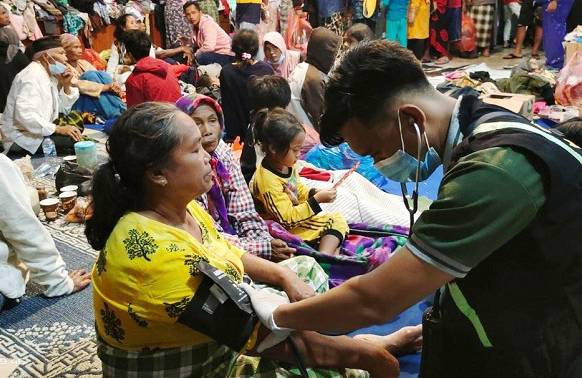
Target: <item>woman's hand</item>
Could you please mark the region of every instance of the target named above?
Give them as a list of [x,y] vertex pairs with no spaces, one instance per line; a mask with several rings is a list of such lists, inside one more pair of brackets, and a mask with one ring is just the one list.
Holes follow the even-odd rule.
[[73,294],[74,293],[82,290],[90,284],[91,280],[91,274],[84,269],[70,271],[69,276],[72,280],[74,284]]
[[295,273],[288,269],[288,275],[287,273],[281,284],[281,288],[285,291],[291,302],[296,302],[315,296],[315,292],[313,288],[299,278]]
[[319,203],[329,203],[334,202],[337,196],[337,192],[336,189],[325,189],[317,192],[314,196],[315,200]]
[[271,239],[272,256],[272,261],[277,262],[283,261],[288,259],[294,256],[296,249],[288,246],[287,243],[282,240],[278,239]]

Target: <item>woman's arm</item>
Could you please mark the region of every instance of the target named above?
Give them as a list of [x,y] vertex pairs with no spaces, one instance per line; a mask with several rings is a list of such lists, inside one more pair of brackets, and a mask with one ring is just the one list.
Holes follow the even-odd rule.
[[[402,311],[421,300],[454,278],[454,277],[422,261],[411,253],[406,247],[402,247],[385,263],[371,272],[364,275],[352,278],[342,285],[318,296],[296,303],[282,305],[275,310],[273,316],[277,326],[299,330],[310,330],[324,332],[348,332],[361,327],[379,324],[389,321]],[[350,316],[337,316],[348,311]]]
[[287,268],[253,255],[249,253],[245,253],[242,257],[242,261],[244,266],[245,272],[255,281],[279,287],[285,291],[292,302],[315,296],[314,289],[298,278],[294,272]]

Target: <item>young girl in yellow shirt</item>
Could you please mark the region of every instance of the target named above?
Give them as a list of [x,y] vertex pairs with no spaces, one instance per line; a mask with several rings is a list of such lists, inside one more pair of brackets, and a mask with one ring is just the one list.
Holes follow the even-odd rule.
[[260,110],[255,117],[253,128],[254,138],[264,152],[265,156],[252,179],[250,185],[252,194],[259,203],[258,209],[265,219],[275,220],[281,224],[289,231],[318,248],[320,252],[333,255],[338,253],[338,249],[349,229],[344,217],[338,213],[326,213],[320,214],[322,210],[319,204],[333,202],[336,197],[336,189],[317,190],[308,188],[300,182],[296,167],[298,156],[305,139],[305,130],[295,116],[280,108]]

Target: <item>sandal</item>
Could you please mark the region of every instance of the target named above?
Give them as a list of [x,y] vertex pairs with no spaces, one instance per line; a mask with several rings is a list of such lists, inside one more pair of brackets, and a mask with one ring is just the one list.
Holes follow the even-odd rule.
[[439,65],[444,65],[449,63],[450,61],[450,60],[447,56],[443,56],[441,57],[435,61],[434,60],[434,64]]
[[502,59],[521,59],[522,57],[521,55],[517,55],[514,53],[510,53],[510,54],[503,56]]
[[538,53],[534,54],[531,54],[532,59],[533,58],[538,59],[540,58],[540,54]]

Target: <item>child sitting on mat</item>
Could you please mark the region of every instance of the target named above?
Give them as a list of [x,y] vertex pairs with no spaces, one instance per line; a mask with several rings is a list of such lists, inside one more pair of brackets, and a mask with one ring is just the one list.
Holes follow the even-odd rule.
[[255,117],[253,127],[254,138],[266,155],[256,171],[250,184],[252,194],[259,203],[258,207],[264,219],[269,219],[277,221],[289,231],[311,244],[318,245],[318,250],[322,253],[333,255],[338,254],[338,249],[349,229],[345,219],[338,213],[318,214],[322,211],[319,204],[333,202],[336,197],[336,189],[321,190],[311,189],[301,183],[296,167],[297,157],[305,140],[305,132],[304,128],[295,116],[281,108],[275,108],[271,110],[264,109],[258,112]]

